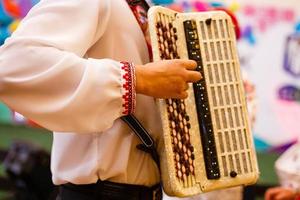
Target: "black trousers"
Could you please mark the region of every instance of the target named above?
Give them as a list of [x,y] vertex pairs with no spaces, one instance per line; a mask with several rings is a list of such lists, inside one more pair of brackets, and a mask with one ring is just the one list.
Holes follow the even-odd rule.
[[59,193],[56,200],[162,200],[162,191],[160,185],[156,185],[152,187],[148,187],[136,185],[122,184],[118,183],[114,183],[106,181],[99,181],[94,184],[82,185],[66,184],[59,186]]

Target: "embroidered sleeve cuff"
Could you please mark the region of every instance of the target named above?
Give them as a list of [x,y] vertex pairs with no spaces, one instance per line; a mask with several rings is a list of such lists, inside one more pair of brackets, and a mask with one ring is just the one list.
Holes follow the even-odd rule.
[[136,82],[135,75],[135,68],[133,64],[134,63],[125,62],[121,62],[122,66],[121,65],[122,77],[122,94],[123,102],[122,107],[123,105],[123,110],[122,114],[127,115],[132,114],[135,112],[136,102],[136,95],[135,86]]

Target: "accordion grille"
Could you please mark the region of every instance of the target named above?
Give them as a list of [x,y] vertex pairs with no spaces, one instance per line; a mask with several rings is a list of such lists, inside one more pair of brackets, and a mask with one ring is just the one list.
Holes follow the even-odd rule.
[[240,74],[237,53],[235,50],[233,38],[233,32],[229,30],[229,23],[227,19],[219,19],[221,20],[201,21],[199,23],[200,30],[198,35],[200,45],[205,53],[202,59],[204,65],[206,84],[210,99],[210,106],[214,123],[214,133],[217,145],[219,148],[218,155],[221,159],[221,174],[224,176],[235,176],[235,174],[243,174],[253,172],[253,168],[251,160],[251,150],[247,130],[247,116],[245,116],[245,100],[240,96],[243,85],[241,79],[239,78]]

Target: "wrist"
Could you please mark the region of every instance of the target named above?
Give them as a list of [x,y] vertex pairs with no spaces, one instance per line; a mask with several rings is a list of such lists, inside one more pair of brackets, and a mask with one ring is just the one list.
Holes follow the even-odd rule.
[[136,93],[145,94],[146,92],[145,80],[143,76],[144,76],[144,66],[142,65],[136,65],[135,68],[136,85]]

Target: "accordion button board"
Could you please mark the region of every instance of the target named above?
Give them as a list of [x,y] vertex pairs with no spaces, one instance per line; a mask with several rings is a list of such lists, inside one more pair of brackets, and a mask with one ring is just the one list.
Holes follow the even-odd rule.
[[[208,179],[216,179],[220,178],[220,174],[216,149],[214,138],[211,116],[209,110],[209,106],[208,99],[207,90],[205,82],[205,77],[200,82],[193,84],[194,93],[195,97],[196,109],[197,116],[200,129],[200,135],[204,157],[205,166],[206,174]],[[204,74],[202,61],[197,30],[196,23],[194,20],[185,20],[184,23],[184,28],[186,39],[187,48],[189,59],[195,60],[197,63],[197,70],[203,74]]]
[[159,150],[161,161],[161,173],[164,190],[169,195],[184,197],[219,189],[241,185],[248,185],[256,182],[259,175],[255,151],[248,119],[245,97],[236,47],[234,28],[230,18],[225,12],[219,11],[196,13],[179,13],[163,7],[155,6],[149,10],[149,27],[153,53],[155,61],[171,59],[191,59],[197,62],[197,71],[201,72],[203,78],[188,89],[189,96],[186,100],[172,99],[162,99],[157,101],[160,111],[163,127],[163,145]]

